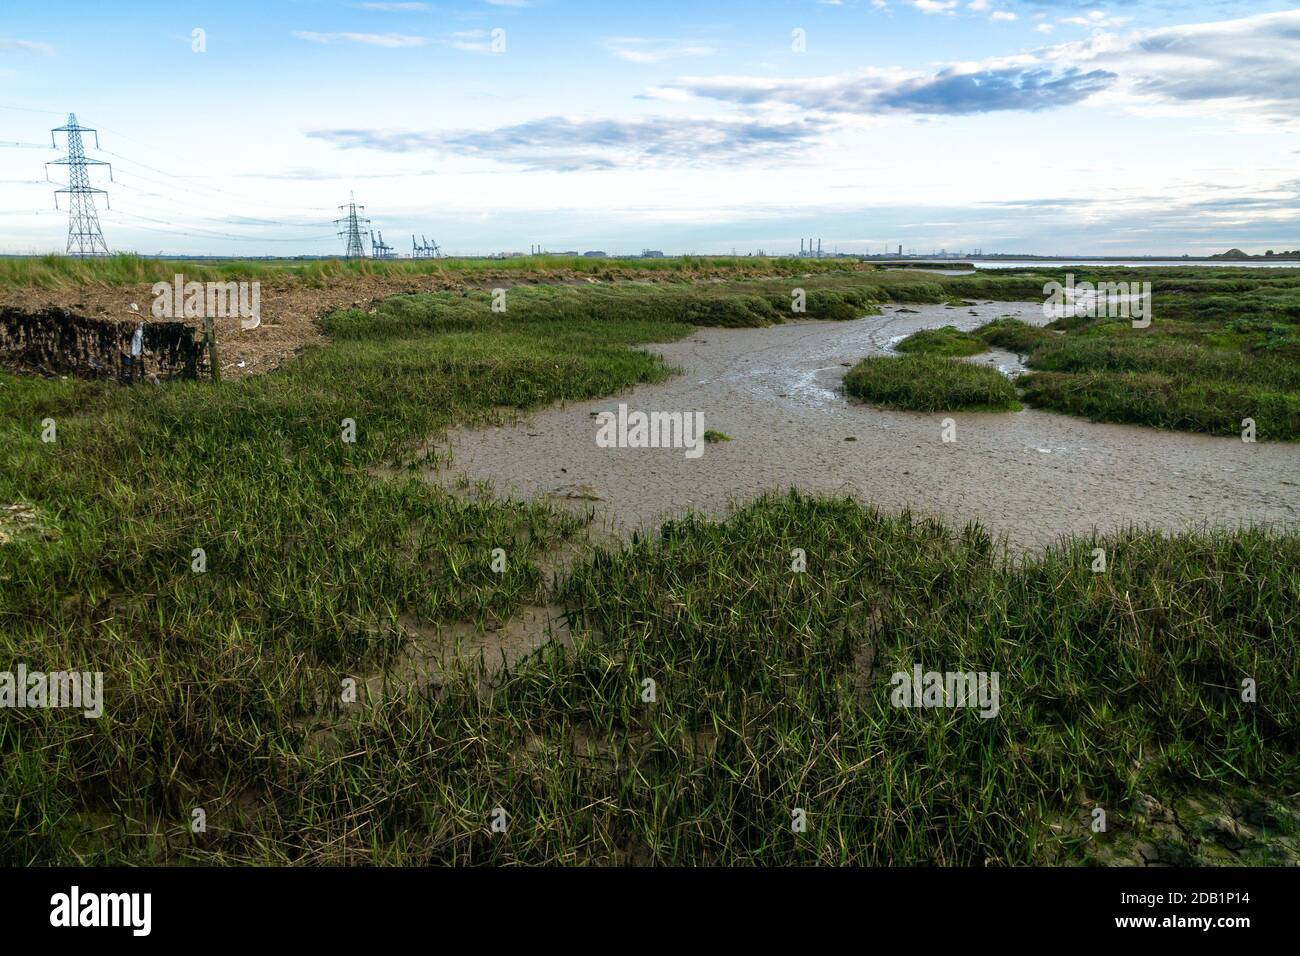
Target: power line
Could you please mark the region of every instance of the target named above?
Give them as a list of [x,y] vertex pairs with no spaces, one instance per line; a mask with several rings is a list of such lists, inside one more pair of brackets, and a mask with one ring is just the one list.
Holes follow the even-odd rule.
[[[212,230],[205,230],[200,227],[188,227],[199,232],[186,232],[187,235],[198,235],[202,233],[214,238],[264,242],[285,242],[320,241],[336,238],[334,234],[311,236],[280,238],[270,238],[219,232]],[[182,224],[167,220],[161,220],[126,212],[117,211],[115,215],[165,226],[177,226]],[[164,230],[175,232],[176,230]]]
[[62,112],[39,109],[25,108],[0,104],[0,109],[4,109],[18,111],[43,114],[49,115],[62,116]]
[[102,151],[125,161],[184,183],[187,188],[196,188],[218,193],[224,196],[231,196],[251,202],[263,202],[265,199],[258,199],[218,187],[208,185],[202,182],[196,177],[185,177],[177,175],[131,158],[108,150]]
[[[68,134],[68,155],[48,164],[67,165],[70,171],[68,188],[56,190],[56,206],[59,192],[70,195],[68,253],[79,255],[100,255],[108,253],[93,199],[95,192],[108,196],[105,191],[91,187],[87,167],[91,165],[108,166],[111,180],[143,197],[158,198],[164,206],[170,197],[115,180],[110,163],[85,158],[81,132],[96,132],[78,125],[74,114],[68,114],[68,125],[54,129]],[[348,211],[344,218],[328,221],[291,221],[252,216],[236,217],[241,221],[229,225],[254,229],[281,227],[309,229],[346,223],[345,229],[331,236],[320,235],[272,238],[222,232],[197,226],[187,228],[171,219],[160,219],[119,211],[117,215],[156,226],[131,226],[144,231],[230,241],[316,243],[342,236],[347,239],[347,257],[366,258],[366,249],[362,230],[369,227],[369,220],[359,215],[365,208],[352,203],[337,208]],[[219,197],[231,197],[259,205],[265,203],[265,197],[255,198],[201,182],[198,178],[181,176],[125,155],[101,148],[96,135],[95,148],[135,167],[151,171],[183,185],[185,205],[218,206]],[[177,186],[130,169],[128,175],[174,195]],[[0,104],[0,109],[51,115],[63,115],[53,111]],[[42,145],[0,140],[0,147],[45,149]],[[135,142],[153,151],[155,147],[119,131],[111,131],[121,138]],[[392,256],[393,250],[382,241],[382,233],[375,249],[382,255]],[[434,242],[423,249],[434,256],[441,253]],[[36,181],[12,180],[12,184],[40,184]],[[205,191],[216,196],[194,196],[194,190]],[[229,199],[218,207],[229,215]],[[200,216],[200,220],[219,222],[216,218]],[[322,207],[302,207],[314,211]],[[155,204],[145,202],[146,209]]]
[[[309,228],[330,225],[330,220],[320,220],[303,222],[246,216],[240,218],[249,225],[285,226],[295,228]],[[155,171],[185,183],[187,189],[197,186],[201,188],[213,188],[190,182],[181,177],[109,150],[102,150],[131,164]],[[174,185],[129,169],[127,174],[165,190],[176,190]],[[224,210],[228,209],[228,203],[218,198],[198,197],[187,195],[184,201],[188,204],[201,203],[205,205],[219,206]],[[147,193],[119,179],[119,184],[145,195],[158,195]],[[229,196],[237,196],[237,194],[225,193]],[[215,191],[224,193],[224,189]]]
[[[305,228],[311,228],[331,225],[333,221],[327,220],[300,222],[267,219],[259,217],[239,217],[251,225],[263,224],[273,226],[283,226]],[[127,170],[127,176],[135,177],[164,189],[175,189],[172,185],[135,172]],[[121,171],[119,171],[115,180],[117,184],[144,195],[159,195],[145,192],[120,179]],[[216,204],[218,200],[205,198],[200,201],[206,204]],[[186,203],[194,203],[193,197],[186,197]]]

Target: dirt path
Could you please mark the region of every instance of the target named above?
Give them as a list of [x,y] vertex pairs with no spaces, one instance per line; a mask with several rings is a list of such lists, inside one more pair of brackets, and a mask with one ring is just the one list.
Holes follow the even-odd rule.
[[[975,518],[1020,548],[1038,547],[1061,535],[1140,524],[1175,530],[1202,524],[1300,523],[1300,445],[1259,443],[1125,425],[1099,424],[1034,409],[1008,414],[965,413],[933,414],[884,410],[846,400],[839,387],[846,367],[869,354],[881,353],[913,330],[951,324],[967,330],[1005,314],[1042,324],[1041,304],[989,303],[973,306],[886,306],[885,315],[841,323],[801,322],[760,329],[703,329],[679,342],[649,347],[684,372],[663,384],[640,386],[618,396],[546,409],[507,427],[478,431],[454,430],[449,437],[455,458],[452,467],[428,476],[438,482],[490,480],[497,494],[529,498],[540,496],[596,507],[598,519],[617,534],[650,527],[681,510],[693,509],[717,515],[770,489],[849,494],[865,502],[936,514],[959,526]],[[616,410],[621,401],[634,411],[703,412],[704,427],[725,432],[733,441],[707,445],[701,457],[689,460],[681,449],[599,448],[595,441],[597,412]],[[974,359],[1017,370],[1017,356],[993,352]],[[942,442],[942,419],[956,420],[956,442]]]

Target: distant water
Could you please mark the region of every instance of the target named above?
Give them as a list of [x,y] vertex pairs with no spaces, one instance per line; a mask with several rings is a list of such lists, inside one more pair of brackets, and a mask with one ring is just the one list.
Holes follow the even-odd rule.
[[1210,261],[1173,259],[1169,260],[1136,260],[1124,261],[1044,260],[1005,260],[972,262],[976,269],[1053,267],[1113,267],[1130,268],[1153,267],[1215,267],[1300,268],[1300,260],[1284,260],[1276,262],[1219,260]]

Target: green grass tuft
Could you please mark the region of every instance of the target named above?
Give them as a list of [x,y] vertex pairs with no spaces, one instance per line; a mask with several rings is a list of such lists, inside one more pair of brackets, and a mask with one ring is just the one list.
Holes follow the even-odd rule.
[[897,344],[897,351],[908,354],[923,354],[947,357],[963,357],[979,354],[988,350],[987,345],[975,334],[958,330],[955,326],[945,326],[941,328],[922,330],[912,334]]
[[961,410],[1002,411],[1019,409],[1015,388],[1009,380],[994,369],[957,360],[927,355],[869,357],[859,362],[844,377],[845,390],[854,397],[883,406],[928,412]]

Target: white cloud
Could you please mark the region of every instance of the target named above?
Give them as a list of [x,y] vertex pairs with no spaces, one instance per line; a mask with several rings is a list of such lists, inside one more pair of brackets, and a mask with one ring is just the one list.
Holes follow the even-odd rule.
[[1145,113],[1184,113],[1300,127],[1300,100],[1292,94],[1300,71],[1300,9],[1232,20],[1173,27],[1124,35],[1098,30],[1086,40],[1059,44],[1016,56],[949,64],[935,72],[873,68],[819,77],[721,76],[687,76],[660,86],[646,95],[663,100],[670,91],[747,108],[845,117],[890,114],[968,115],[986,112],[1049,109],[1091,100]]
[[1068,17],[1059,19],[1059,23],[1098,29],[1112,29],[1120,27],[1132,21],[1132,17],[1109,16],[1103,12],[1094,10],[1089,13],[1087,17],[1079,16]]
[[32,55],[49,56],[54,55],[54,48],[50,44],[39,41],[0,38],[0,54],[9,53],[23,53]]
[[604,45],[615,57],[632,63],[645,64],[659,63],[678,58],[711,55],[717,52],[714,48],[694,41],[635,37],[612,37],[603,41]]
[[293,36],[306,41],[324,44],[328,44],[340,41],[390,48],[402,48],[422,46],[428,42],[427,38],[419,36],[410,36],[392,33],[380,34],[346,32],[326,33],[307,31],[294,31]]
[[363,149],[395,154],[431,151],[504,163],[533,170],[565,171],[637,168],[648,162],[686,167],[720,165],[742,161],[753,164],[768,162],[788,163],[792,150],[815,142],[831,127],[826,121],[802,119],[790,122],[724,119],[705,117],[652,117],[631,121],[608,119],[591,120],[552,116],[493,129],[438,131],[420,131],[356,128],[320,129],[307,135],[345,149]]
[[483,29],[473,29],[453,32],[443,43],[455,49],[470,53],[485,54],[491,52],[491,44],[488,31]]
[[967,115],[1004,111],[1039,111],[1078,103],[1105,89],[1116,77],[1105,69],[1082,69],[1068,63],[1053,66],[1030,53],[970,63],[953,63],[936,72],[873,68],[819,77],[781,78],[742,76],[684,77],[666,86],[705,99],[712,99],[751,109],[758,108],[779,112],[798,112],[843,118],[888,115]]
[[912,5],[919,10],[926,14],[947,14],[951,15],[958,5],[959,0],[911,0]]
[[1223,21],[1171,27],[1123,36],[1098,31],[1085,41],[1063,44],[1040,52],[1043,59],[1060,64],[1097,67],[1116,73],[1120,80],[1105,98],[1138,109],[1173,114],[1179,113],[1300,126],[1300,101],[1292,94],[1300,72],[1300,9]]

